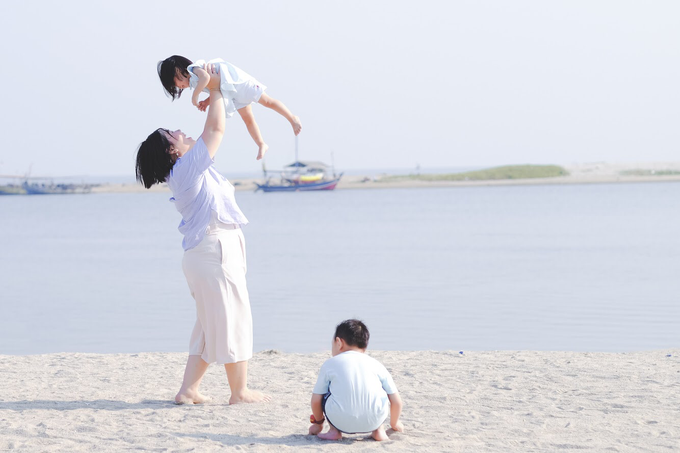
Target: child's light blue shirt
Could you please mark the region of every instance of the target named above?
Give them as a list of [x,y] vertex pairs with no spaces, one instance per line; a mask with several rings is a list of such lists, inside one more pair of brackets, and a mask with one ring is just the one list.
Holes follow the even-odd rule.
[[203,238],[211,219],[211,213],[215,212],[218,220],[223,223],[243,226],[249,222],[236,203],[234,195],[234,187],[219,173],[214,168],[212,159],[201,136],[193,147],[175,162],[167,181],[173,195],[170,199],[183,217],[178,229],[184,236],[182,244],[184,250],[188,250],[198,245]]
[[387,395],[397,393],[397,388],[390,374],[382,364],[364,353],[353,351],[347,351],[327,360],[322,366],[313,393],[320,394],[332,393],[326,401],[325,410],[328,421],[339,430],[346,433],[360,433],[371,432],[380,427],[390,413],[390,404]]

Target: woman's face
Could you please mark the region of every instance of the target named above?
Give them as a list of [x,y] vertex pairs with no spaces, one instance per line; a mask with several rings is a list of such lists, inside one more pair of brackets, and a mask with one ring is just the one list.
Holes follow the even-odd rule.
[[171,131],[167,130],[163,130],[166,136],[171,145],[171,149],[170,152],[177,155],[177,157],[181,157],[195,144],[195,140],[188,136],[180,130]]

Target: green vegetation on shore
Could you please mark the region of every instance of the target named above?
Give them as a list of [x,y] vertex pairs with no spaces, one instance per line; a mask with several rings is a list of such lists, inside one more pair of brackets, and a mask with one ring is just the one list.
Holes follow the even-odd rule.
[[625,170],[618,173],[623,176],[665,176],[680,175],[680,170],[658,170],[636,169],[632,169],[630,170]]
[[570,174],[562,167],[554,165],[511,165],[461,173],[443,174],[421,174],[399,175],[387,176],[380,178],[380,181],[389,182],[409,180],[430,181],[474,181],[493,180],[516,179],[547,178],[563,176]]

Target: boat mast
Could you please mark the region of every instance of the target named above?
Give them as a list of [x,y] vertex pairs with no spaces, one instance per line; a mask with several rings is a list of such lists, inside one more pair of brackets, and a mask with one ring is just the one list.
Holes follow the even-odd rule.
[[331,151],[331,163],[333,175],[333,178],[337,177],[336,176],[334,164],[334,153],[335,152]]
[[299,176],[301,172],[300,170],[300,166],[298,158],[298,138],[299,138],[296,134],[295,139],[295,171],[298,176]]

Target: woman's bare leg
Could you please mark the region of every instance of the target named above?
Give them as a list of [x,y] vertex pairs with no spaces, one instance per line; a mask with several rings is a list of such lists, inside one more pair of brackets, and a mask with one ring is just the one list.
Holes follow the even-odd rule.
[[187,361],[182,386],[175,398],[177,404],[197,404],[204,403],[210,399],[200,394],[199,389],[200,384],[209,364],[201,359],[201,355],[190,355]]
[[267,402],[271,400],[271,397],[258,391],[251,390],[247,388],[247,373],[248,361],[242,361],[240,362],[224,364],[231,392],[229,404]]
[[283,116],[290,122],[293,128],[295,136],[299,134],[302,128],[301,123],[299,117],[293,115],[284,104],[280,101],[276,99],[272,98],[266,94],[262,94],[258,102],[262,105],[275,111]]
[[259,127],[256,122],[253,114],[251,105],[238,109],[238,112],[242,118],[247,127],[248,131],[252,138],[259,147],[257,158],[258,161],[263,158],[268,149],[268,145],[264,141],[261,135]]

